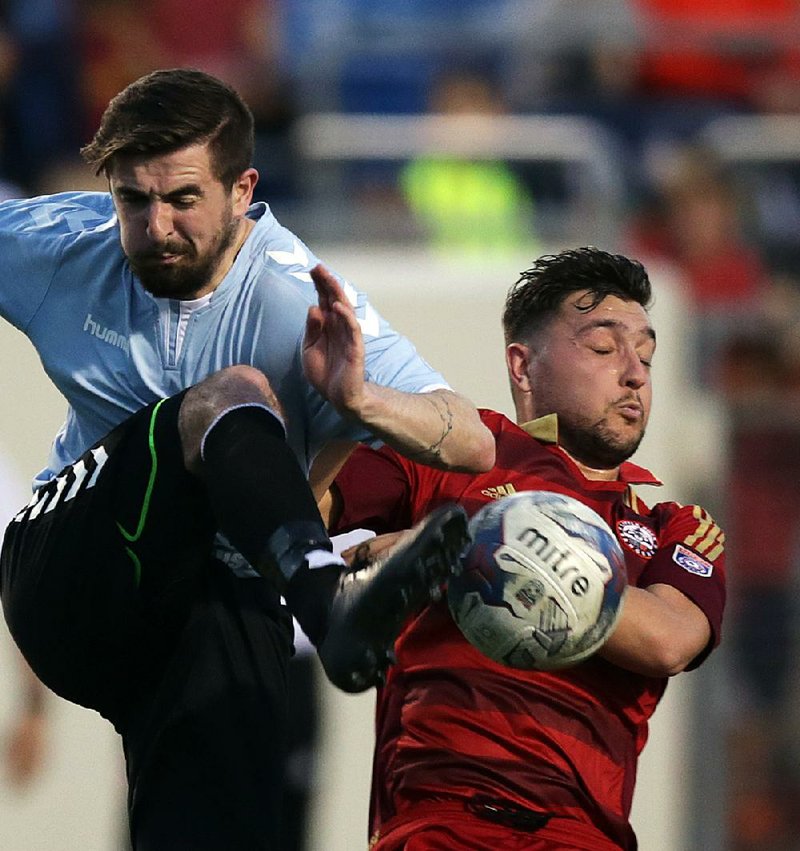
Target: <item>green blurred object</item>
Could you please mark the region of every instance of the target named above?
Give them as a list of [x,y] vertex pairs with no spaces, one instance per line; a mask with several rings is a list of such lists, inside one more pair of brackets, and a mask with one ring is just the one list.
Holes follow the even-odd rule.
[[424,157],[408,163],[401,172],[400,185],[407,203],[426,231],[435,246],[447,249],[455,248],[483,253],[513,250],[524,245],[529,252],[534,250],[534,203],[528,192],[506,163],[495,161],[475,162],[449,158]]

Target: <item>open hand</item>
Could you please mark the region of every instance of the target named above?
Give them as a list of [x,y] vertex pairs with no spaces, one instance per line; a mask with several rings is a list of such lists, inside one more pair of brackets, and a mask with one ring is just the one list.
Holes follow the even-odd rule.
[[364,390],[364,348],[362,334],[354,309],[335,276],[321,265],[316,265],[310,273],[318,294],[318,305],[312,305],[308,311],[302,353],[304,372],[311,385],[343,413],[356,411]]

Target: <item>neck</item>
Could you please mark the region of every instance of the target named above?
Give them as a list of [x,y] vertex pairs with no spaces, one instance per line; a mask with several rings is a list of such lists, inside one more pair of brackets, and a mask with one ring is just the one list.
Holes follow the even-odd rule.
[[567,455],[573,460],[587,479],[593,481],[616,481],[619,477],[619,466],[607,469],[605,468],[595,468],[587,465],[565,450],[562,446]]
[[256,223],[248,217],[243,217],[240,221],[237,235],[226,254],[224,271],[219,276],[220,280],[230,270],[247,238]]

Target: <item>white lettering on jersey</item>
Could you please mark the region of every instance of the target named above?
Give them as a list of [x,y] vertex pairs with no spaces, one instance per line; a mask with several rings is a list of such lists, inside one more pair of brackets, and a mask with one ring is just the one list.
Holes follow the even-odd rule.
[[94,336],[98,339],[118,348],[130,355],[130,350],[128,338],[116,331],[107,327],[99,325],[101,324],[93,319],[91,313],[88,313],[83,326],[83,331],[88,333]]

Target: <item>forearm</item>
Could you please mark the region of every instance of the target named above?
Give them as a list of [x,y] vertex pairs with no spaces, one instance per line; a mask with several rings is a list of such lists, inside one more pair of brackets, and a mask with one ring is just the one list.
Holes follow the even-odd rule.
[[667,585],[654,585],[647,588],[628,587],[618,624],[600,653],[604,658],[626,669],[650,676],[671,676],[684,670],[706,647],[711,637],[711,629],[704,613],[678,590]]
[[493,467],[495,447],[492,435],[481,421],[472,403],[458,394],[442,389],[420,394],[404,393],[388,387],[367,383],[359,403],[358,410],[351,412],[376,435],[397,451],[413,460],[439,468],[470,472],[483,472]]
[[330,488],[334,479],[354,449],[356,444],[349,441],[330,441],[320,452],[312,463],[309,475],[309,483],[320,508],[327,526],[330,518],[326,515],[326,511],[330,511]]

